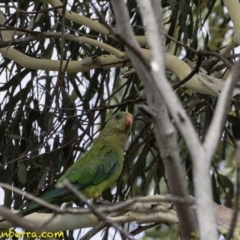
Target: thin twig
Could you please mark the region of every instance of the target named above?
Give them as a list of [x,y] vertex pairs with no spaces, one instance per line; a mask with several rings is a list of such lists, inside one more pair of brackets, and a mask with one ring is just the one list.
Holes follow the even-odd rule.
[[134,235],[134,236],[142,232],[154,227],[159,225],[161,223],[154,223],[152,224],[151,224],[143,226],[140,225],[135,229],[130,233]]
[[136,48],[135,45],[130,42],[130,41],[120,34],[112,27],[107,23],[98,10],[95,6],[93,2],[91,0],[92,7],[93,7],[95,12],[99,18],[101,23],[109,30],[109,32],[113,34],[117,39],[121,41],[129,48],[134,52],[139,59],[145,66],[147,68],[150,70],[151,70],[150,64],[149,63],[145,57],[143,56],[142,52],[138,51],[140,50]]
[[56,205],[51,204],[31,194],[21,190],[22,189],[17,188],[5,183],[0,183],[0,187],[17,193],[24,197],[28,198],[28,199],[33,201],[43,206],[44,207],[48,208],[56,212],[62,212],[62,210],[58,207],[56,207]]
[[187,77],[180,81],[180,82],[173,86],[173,89],[177,89],[178,88],[190,80],[194,75],[198,73],[201,66],[202,60],[202,56],[198,56],[198,59],[196,64],[194,68]]
[[165,35],[166,37],[171,40],[182,46],[196,54],[196,55],[201,56],[212,56],[217,58],[223,62],[227,67],[229,70],[231,67],[231,63],[220,54],[216,52],[210,51],[208,51],[196,50],[192,48],[173,38],[166,34]]
[[89,231],[82,237],[81,238],[80,240],[89,240],[97,233],[107,226],[107,224],[103,222],[100,222],[97,226],[93,228]]
[[138,109],[148,116],[150,118],[152,118],[156,116],[156,113],[151,108],[144,104],[139,104],[138,107]]

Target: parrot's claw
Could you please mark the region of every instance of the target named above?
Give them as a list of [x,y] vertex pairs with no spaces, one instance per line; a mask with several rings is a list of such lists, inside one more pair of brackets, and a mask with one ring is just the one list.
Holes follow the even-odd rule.
[[94,200],[94,204],[99,205],[108,205],[112,204],[112,203],[106,200],[99,198],[95,199]]

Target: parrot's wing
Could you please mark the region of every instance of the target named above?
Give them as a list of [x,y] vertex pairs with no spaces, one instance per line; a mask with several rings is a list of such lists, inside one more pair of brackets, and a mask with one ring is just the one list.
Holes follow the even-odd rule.
[[124,156],[119,156],[119,152],[115,149],[109,146],[105,145],[97,148],[93,148],[85,155],[71,166],[67,171],[60,179],[58,182],[62,181],[64,179],[68,179],[76,188],[80,190],[88,186],[93,185],[97,185],[105,179],[113,175],[115,171],[118,167],[119,158]]
[[[81,158],[72,165],[63,175],[59,180],[58,183],[65,179],[67,179],[76,189],[80,190],[92,185],[97,185],[105,179],[113,175],[118,166],[118,161],[120,156],[116,150],[108,146],[104,146],[99,149],[93,148]],[[57,188],[54,186],[47,190],[44,194],[39,197],[47,201],[61,197],[63,197],[71,193],[69,190],[62,188]]]

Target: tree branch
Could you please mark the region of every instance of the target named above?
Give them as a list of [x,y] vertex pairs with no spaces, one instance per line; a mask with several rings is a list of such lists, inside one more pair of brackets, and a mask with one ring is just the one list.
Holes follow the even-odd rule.
[[[128,45],[125,45],[126,51],[135,69],[144,85],[148,104],[156,114],[156,116],[152,118],[155,129],[155,133],[164,163],[166,173],[171,192],[174,196],[188,197],[188,195],[184,171],[180,163],[180,158],[177,145],[175,129],[171,123],[166,106],[163,101],[157,90],[148,66],[145,65]],[[118,28],[119,33],[127,41],[133,45],[135,49],[140,49],[140,48],[136,41],[130,25],[129,26],[130,19],[125,5],[122,1],[112,0],[113,8]],[[191,232],[195,231],[195,217],[191,208],[179,204],[175,204],[180,221],[181,230],[184,237],[190,239],[191,235]],[[161,74],[164,74],[164,70]]]
[[[209,175],[209,166],[205,164],[199,164],[204,157],[205,153],[197,136],[194,128],[180,102],[167,80],[164,73],[164,60],[162,54],[162,46],[158,32],[156,28],[156,23],[152,9],[152,8],[148,1],[138,0],[140,7],[147,34],[148,42],[151,52],[152,57],[151,62],[152,73],[155,83],[167,106],[185,140],[193,159],[194,173],[194,185],[196,194],[197,208],[197,213],[200,236],[201,239],[217,239],[217,235],[216,226],[213,208],[212,198],[211,181]],[[190,239],[192,235],[185,235],[184,239]]]

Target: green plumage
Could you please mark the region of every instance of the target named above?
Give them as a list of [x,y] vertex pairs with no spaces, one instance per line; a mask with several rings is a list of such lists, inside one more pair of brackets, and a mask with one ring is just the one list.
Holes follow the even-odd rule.
[[[125,144],[132,125],[133,118],[131,114],[126,112],[119,112],[110,118],[106,125],[88,152],[82,157],[77,160],[60,178],[57,182],[58,184],[65,179],[68,179],[72,185],[83,193],[88,198],[92,198],[99,197],[103,191],[110,187],[116,182],[120,175],[123,167],[124,151]],[[74,196],[66,190],[61,188],[57,188],[54,186],[49,189],[40,197],[46,201],[55,203],[59,202],[74,201]],[[40,205],[33,203],[24,210],[19,212],[20,215],[27,215],[40,209]]]

